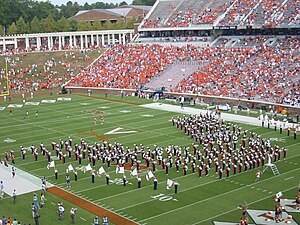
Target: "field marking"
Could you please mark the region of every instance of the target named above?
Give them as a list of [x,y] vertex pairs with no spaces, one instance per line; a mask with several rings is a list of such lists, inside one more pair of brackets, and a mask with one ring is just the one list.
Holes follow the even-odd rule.
[[[271,177],[266,179],[262,181],[257,182],[253,184],[247,185],[243,187],[238,188],[227,192],[223,192],[222,194],[216,195],[212,197],[204,199],[200,201],[195,202],[181,207],[159,214],[156,215],[140,221],[139,222],[147,221],[147,220],[151,219],[174,212],[197,204],[200,203],[216,198],[242,189],[248,187],[252,185],[255,185],[259,183],[263,183],[264,182],[272,179],[277,178],[280,176],[288,174],[288,173],[296,171],[300,169],[300,168],[299,168],[292,170],[285,173],[279,175],[275,177]],[[195,186],[192,188],[190,188],[182,190],[181,192],[183,192],[187,191],[191,189],[197,188],[199,186]],[[169,194],[171,195],[175,194],[173,193],[174,194]]]
[[[168,136],[178,140],[185,139],[185,137],[175,137],[177,136],[168,135]],[[157,135],[161,135],[161,133],[156,132],[147,130],[148,129],[144,129],[146,130],[143,130],[145,132],[157,134]],[[170,129],[167,127],[159,129],[156,129],[156,131],[157,131],[165,129]],[[147,128],[149,126],[153,126],[151,125],[153,124],[149,125],[141,127],[141,128]],[[139,139],[139,141],[144,140],[150,139],[148,138],[142,138],[144,139]],[[108,123],[114,124],[118,124],[118,122],[110,122]],[[177,130],[176,132],[172,132],[175,134],[179,133],[178,132]],[[73,135],[71,136],[78,137],[78,135],[77,135]],[[72,113],[66,114],[68,113],[63,113],[67,115],[71,114]],[[114,125],[112,126],[110,127],[112,128],[116,126]],[[157,143],[162,143],[166,141],[161,141],[163,142],[159,142]],[[85,127],[87,127],[87,128],[91,126],[89,125]],[[47,124],[53,124],[51,123],[44,123]],[[84,139],[89,140],[89,138],[86,138]],[[50,109],[48,109],[46,110],[50,111]],[[29,138],[24,138],[25,140]],[[71,123],[70,126],[73,126]],[[58,136],[58,138],[60,137],[62,136]],[[123,120],[122,120],[123,122],[125,121]],[[25,124],[23,125],[28,125],[26,124]],[[61,132],[59,133],[64,133],[62,132]],[[171,133],[170,133],[168,134],[173,134]],[[110,139],[115,139],[113,138],[112,138]],[[53,132],[55,133],[54,130]],[[164,112],[163,114],[165,114]],[[131,118],[130,120],[132,120]],[[132,128],[131,126],[130,128]],[[46,138],[45,140],[47,140]]]
[[[129,193],[140,190],[138,189],[134,189],[129,191],[120,193],[115,195],[110,196],[95,200],[95,202],[101,202],[101,201],[112,197],[116,197],[125,194]],[[80,195],[82,195],[79,193],[86,191],[93,190],[91,189],[96,189],[105,186],[107,186],[103,184],[103,185],[92,187],[85,189],[77,191],[74,191],[75,194]],[[153,185],[154,184],[150,184],[150,185],[143,186],[141,189],[149,187]],[[90,179],[90,177],[89,177],[84,177],[79,180]],[[291,158],[299,156],[300,154],[287,158],[289,160]],[[166,182],[164,181],[160,182],[159,183],[159,184],[164,183]],[[113,173],[116,171],[111,171],[108,173]],[[176,177],[176,179],[178,179],[182,177],[181,175],[180,177]],[[280,161],[277,162],[287,162],[282,160]],[[194,174],[189,174],[186,176],[190,176]],[[64,182],[60,184],[62,185],[66,183]],[[52,177],[55,175],[52,175],[48,177]],[[204,184],[210,184],[210,182],[206,183]],[[244,170],[241,174],[245,173]],[[232,182],[235,182],[231,180],[230,182],[234,183]],[[256,187],[250,187],[253,189]],[[66,174],[64,173],[59,173],[62,174]],[[129,179],[133,179],[135,178],[131,178]],[[216,180],[217,181],[212,181],[214,182],[218,181]],[[158,171],[161,172],[163,171]],[[228,181],[230,180],[225,180]],[[295,145],[294,143],[293,145]],[[238,173],[237,175],[239,175]]]
[[127,134],[136,133],[138,132],[134,130],[126,131],[120,131],[118,130],[122,130],[125,128],[118,127],[108,132],[104,133],[104,135],[120,134]]
[[80,217],[81,220],[86,221],[86,219],[82,217]]
[[[177,139],[181,139],[183,138],[174,137]],[[72,113],[63,113],[68,115]],[[45,109],[49,111],[53,109]],[[163,142],[158,142],[161,143],[166,141],[161,141]],[[73,135],[76,136],[78,135]],[[73,113],[72,115],[74,115]],[[297,144],[297,143],[296,142],[296,144]]]
[[[231,210],[229,210],[227,211],[212,217],[206,219],[192,224],[190,225],[195,225],[205,222],[209,220],[211,220],[218,217],[232,212],[238,209],[235,208]],[[268,195],[268,196],[252,202],[249,202],[248,205],[254,204],[258,202],[262,201],[271,197],[273,195]],[[284,192],[289,191],[295,188],[296,187],[291,187],[293,188],[289,188],[282,191]]]
[[[152,200],[143,201],[145,202],[140,202],[136,204],[124,207],[117,210],[116,211],[116,212],[119,211],[134,207],[140,205],[156,200],[157,199],[150,199]],[[187,191],[192,189],[197,188],[202,186],[211,184],[215,182],[217,182],[220,180],[214,180],[212,181],[208,181],[210,182],[199,184],[201,185],[193,186],[193,187],[182,190],[181,192]],[[250,185],[255,185],[271,179],[275,177],[271,177],[264,180],[247,185],[243,186],[245,187],[241,187],[237,189],[234,190],[238,190],[246,187],[250,187],[251,189],[255,189],[255,187]],[[171,193],[167,195],[170,196],[175,194],[173,193]],[[290,172],[292,171],[288,171],[288,172],[279,175],[279,176]],[[113,197],[114,196],[110,196],[106,198]],[[300,169],[300,168],[298,168],[294,170],[296,170]],[[245,173],[246,172],[242,172],[241,174]],[[260,190],[260,188],[257,189]],[[191,175],[190,173],[189,175]]]
[[294,176],[284,179],[285,181],[288,180],[293,179],[295,177]]
[[149,186],[150,186],[150,185],[149,184]]
[[[99,186],[97,187],[92,187],[88,189],[85,189],[81,191],[80,189],[80,193],[81,192],[86,191],[91,189],[95,189],[99,187],[101,186]],[[299,156],[300,154],[296,154],[298,155],[295,155],[291,157],[287,158],[288,160],[295,157]],[[84,177],[79,180],[87,179],[90,179],[90,177]],[[288,146],[287,147],[293,146],[298,144],[300,143],[296,143]],[[125,194],[129,192],[122,192],[124,193],[120,193],[119,195]],[[152,185],[151,183],[150,185],[148,185],[142,188],[145,188]],[[96,200],[100,202],[103,199],[100,199]],[[46,176],[48,177],[52,177],[55,175],[49,175],[51,176]],[[288,162],[286,161],[281,161],[283,160],[279,161],[280,162]],[[62,185],[66,183],[64,182],[62,183],[60,184]],[[193,174],[188,174],[188,176],[192,175]],[[102,186],[100,187],[106,186],[104,185],[100,185]],[[66,174],[64,173],[59,173],[62,174]],[[163,182],[158,182],[161,183],[165,183]],[[62,165],[64,164],[60,164],[58,165]],[[136,189],[132,190],[132,191],[136,191],[134,190]],[[109,197],[113,197],[115,196],[111,196]],[[29,172],[31,171],[26,170]],[[78,161],[73,161],[76,162]],[[34,163],[36,162],[31,162]],[[253,188],[255,187],[250,187]],[[243,171],[242,173],[244,173]],[[131,179],[133,179],[132,177]]]

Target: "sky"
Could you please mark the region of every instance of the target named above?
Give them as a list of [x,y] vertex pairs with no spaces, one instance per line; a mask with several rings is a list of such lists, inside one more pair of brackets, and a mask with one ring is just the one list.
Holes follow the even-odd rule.
[[[124,0],[71,0],[72,2],[78,2],[79,3],[79,5],[84,5],[86,2],[90,4],[95,3],[95,2],[114,3],[115,4],[115,3],[120,3],[120,2],[124,1]],[[66,4],[68,1],[70,1],[70,0],[49,0],[49,2],[51,2],[52,4],[54,4],[54,5],[61,5],[61,4]],[[132,0],[125,0],[128,4],[131,4],[132,3]],[[46,0],[39,0],[39,1],[46,1]]]

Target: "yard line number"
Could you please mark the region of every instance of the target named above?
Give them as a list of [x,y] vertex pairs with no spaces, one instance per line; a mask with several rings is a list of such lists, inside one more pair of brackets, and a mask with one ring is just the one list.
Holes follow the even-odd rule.
[[159,195],[151,196],[151,198],[152,198],[163,202],[173,200],[173,201],[177,201],[179,200],[175,199],[171,196],[163,194],[157,194]]

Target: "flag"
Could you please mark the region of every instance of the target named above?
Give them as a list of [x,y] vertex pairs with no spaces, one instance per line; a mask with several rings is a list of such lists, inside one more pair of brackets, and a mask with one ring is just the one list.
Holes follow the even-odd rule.
[[101,166],[98,171],[98,174],[104,174],[105,172],[104,168]]
[[149,179],[153,178],[154,176],[153,172],[150,170],[149,169],[148,174]]
[[148,174],[146,174],[146,180],[149,181],[150,180]]
[[92,169],[92,168],[90,164],[88,164],[85,168],[84,172],[91,171]]
[[167,189],[169,190],[173,184],[175,182],[169,179],[167,181]]
[[276,198],[279,198],[283,196],[283,193],[281,191],[276,194]]
[[131,176],[137,176],[138,175],[136,167],[131,173]]
[[119,167],[119,169],[118,173],[124,174],[125,172],[125,171],[124,167]]
[[56,167],[55,166],[55,165],[54,161],[52,161],[48,163],[47,168],[48,169]]
[[68,166],[68,171],[71,172],[69,171],[74,171],[74,169],[72,165],[71,164]]

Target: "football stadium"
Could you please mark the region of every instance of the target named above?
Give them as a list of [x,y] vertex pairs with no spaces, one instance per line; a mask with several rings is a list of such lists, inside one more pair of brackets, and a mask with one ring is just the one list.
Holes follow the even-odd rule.
[[96,225],[100,224],[131,225],[251,225],[300,224],[300,53],[300,13],[298,0],[234,0],[157,0],[135,29],[22,34],[5,36],[0,36],[0,126],[0,224],[62,224]]

